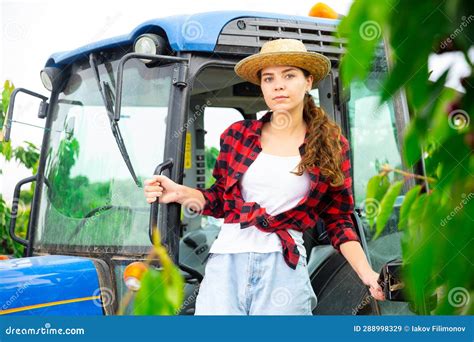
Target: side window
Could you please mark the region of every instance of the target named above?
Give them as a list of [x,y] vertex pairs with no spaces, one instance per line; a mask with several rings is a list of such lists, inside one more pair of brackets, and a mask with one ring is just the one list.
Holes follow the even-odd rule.
[[319,98],[320,98],[319,88],[315,88],[310,91],[311,96],[312,96],[314,101],[317,106],[320,106],[320,102]]
[[[350,137],[353,160],[354,197],[357,208],[361,214],[368,250],[368,256],[375,271],[379,271],[386,262],[401,257],[401,234],[398,230],[398,213],[403,196],[399,196],[396,201],[394,211],[383,233],[377,239],[373,239],[375,232],[375,226],[371,229],[368,224],[367,217],[377,212],[377,203],[364,203],[366,195],[367,184],[370,178],[379,173],[382,164],[388,164],[398,169],[402,169],[402,163],[400,145],[398,138],[396,115],[393,102],[389,101],[379,106],[379,88],[382,84],[386,68],[385,56],[381,53],[376,60],[374,67],[367,80],[353,82],[350,87],[351,97],[348,104],[349,114]],[[406,303],[380,302],[380,308],[383,314],[410,314]]]
[[[379,90],[384,78],[387,68],[385,57],[381,51],[367,80],[353,82],[350,87],[351,95],[348,105],[349,111],[350,137],[353,159],[354,196],[356,206],[362,214],[363,222],[371,260],[375,270],[379,270],[384,263],[401,255],[400,238],[398,230],[398,220],[397,209],[395,209],[386,229],[378,239],[373,239],[375,228],[370,229],[366,216],[371,215],[378,210],[377,203],[373,204],[364,203],[366,194],[367,184],[370,178],[379,173],[382,164],[388,164],[401,170],[402,164],[400,145],[398,138],[397,125],[394,105],[391,100],[379,106]],[[395,205],[400,204],[398,200]]]
[[[206,188],[209,188],[215,181],[215,180],[212,174],[216,160],[220,150],[220,136],[224,130],[230,126],[233,123],[237,121],[243,120],[242,114],[237,110],[233,108],[229,108],[207,107],[204,112],[204,129],[206,133],[204,137],[205,155],[205,180]],[[203,217],[202,227],[207,225],[205,223],[220,226],[222,225],[223,219],[217,219],[211,216]]]
[[354,193],[356,205],[362,205],[365,198],[367,184],[370,178],[378,173],[382,165],[387,163],[396,168],[401,168],[401,158],[396,127],[394,107],[391,101],[385,103],[378,107],[379,96],[363,82],[356,82],[351,85],[351,99],[349,103],[349,112],[350,130],[353,158]]

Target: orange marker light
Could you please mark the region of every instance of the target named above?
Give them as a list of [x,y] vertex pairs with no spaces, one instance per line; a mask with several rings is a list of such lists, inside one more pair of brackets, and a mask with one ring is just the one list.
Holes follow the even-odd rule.
[[141,279],[144,273],[147,269],[147,266],[142,262],[133,262],[126,267],[123,275],[124,281],[127,287],[128,288],[133,291],[137,291],[140,289],[141,283]]
[[308,15],[313,17],[317,17],[331,19],[338,19],[339,16],[337,12],[335,12],[332,8],[325,4],[318,1],[311,9]]

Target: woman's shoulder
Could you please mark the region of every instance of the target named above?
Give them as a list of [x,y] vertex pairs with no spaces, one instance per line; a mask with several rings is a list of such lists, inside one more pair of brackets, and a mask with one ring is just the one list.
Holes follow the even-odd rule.
[[244,119],[235,122],[229,125],[224,131],[221,136],[221,138],[231,137],[239,140],[243,137],[256,132],[256,125],[258,124],[258,120],[250,119]]

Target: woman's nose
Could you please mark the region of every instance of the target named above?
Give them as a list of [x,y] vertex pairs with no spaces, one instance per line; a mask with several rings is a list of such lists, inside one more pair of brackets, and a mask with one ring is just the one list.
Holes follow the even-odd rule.
[[277,80],[276,82],[275,80],[274,89],[277,90],[282,90],[284,89],[284,85],[282,81],[281,80]]

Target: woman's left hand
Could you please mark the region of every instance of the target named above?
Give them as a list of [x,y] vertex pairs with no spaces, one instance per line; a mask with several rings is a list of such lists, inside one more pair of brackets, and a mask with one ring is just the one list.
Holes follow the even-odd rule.
[[365,285],[369,286],[370,293],[374,298],[374,299],[382,301],[386,299],[385,298],[383,291],[381,287],[378,283],[377,281],[379,277],[378,273],[372,270],[370,270],[367,274],[363,276],[362,280]]

